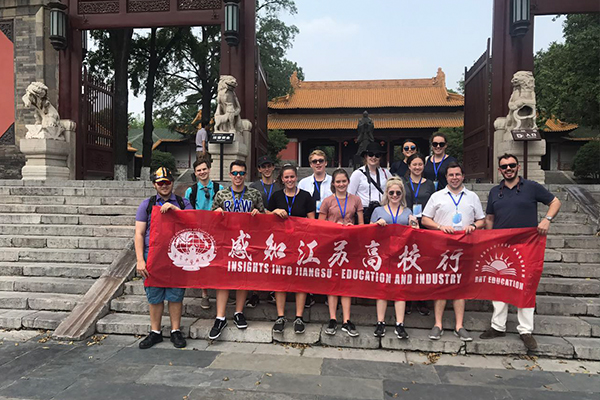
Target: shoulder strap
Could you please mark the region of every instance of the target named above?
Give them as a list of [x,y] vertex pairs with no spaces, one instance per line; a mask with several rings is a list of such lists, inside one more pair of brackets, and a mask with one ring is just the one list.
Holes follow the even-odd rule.
[[152,196],[149,199],[148,205],[146,211],[147,215],[150,216],[152,211],[153,206],[156,204],[156,195]]
[[220,189],[220,185],[216,182],[213,181],[212,183],[213,185],[213,199],[215,194],[216,195]]
[[177,203],[178,203],[180,210],[184,210],[185,208],[185,203],[182,197],[177,195],[175,195]]
[[[363,173],[367,178],[368,182],[374,186],[382,195],[383,193],[383,191],[379,185],[374,181],[373,180],[370,175],[366,170],[367,169],[365,166],[365,170],[361,170]],[[378,171],[377,172],[378,174]]]
[[192,185],[191,190],[190,199],[189,199],[193,209],[196,209],[196,203],[198,191],[198,183],[196,183]]

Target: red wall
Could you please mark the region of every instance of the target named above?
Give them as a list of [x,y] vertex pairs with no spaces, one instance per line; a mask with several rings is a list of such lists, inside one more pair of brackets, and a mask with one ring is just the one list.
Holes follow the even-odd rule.
[[292,142],[290,141],[287,146],[286,149],[282,150],[279,154],[279,157],[283,160],[293,160],[297,162],[298,160],[298,142]]
[[14,47],[12,42],[0,31],[0,138],[15,121],[15,106],[14,69]]

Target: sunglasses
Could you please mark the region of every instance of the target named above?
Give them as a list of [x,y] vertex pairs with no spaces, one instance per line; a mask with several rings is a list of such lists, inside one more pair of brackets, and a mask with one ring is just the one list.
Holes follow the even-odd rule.
[[210,199],[210,191],[208,187],[203,187],[202,190],[204,191],[205,197],[207,200]]
[[507,164],[499,165],[499,167],[503,170],[507,170],[505,169],[510,168],[512,169],[516,168],[518,164],[516,163],[509,163]]
[[387,193],[391,196],[402,196],[402,191],[395,191],[391,190]]
[[403,148],[404,150],[405,151],[414,150],[412,151],[416,150],[416,146],[406,146]]
[[382,155],[378,153],[374,153],[371,152],[367,153],[368,158],[369,157],[373,157],[380,158],[381,156]]
[[315,164],[313,165],[325,163],[326,160],[324,159],[313,159],[312,161],[311,159],[311,164]]
[[235,176],[245,176],[246,172],[244,171],[234,171],[229,173],[232,175]]
[[446,142],[432,142],[432,147],[442,147],[442,148],[446,146]]
[[155,183],[160,187],[164,186],[168,186],[172,184],[172,182],[170,181],[160,181]]

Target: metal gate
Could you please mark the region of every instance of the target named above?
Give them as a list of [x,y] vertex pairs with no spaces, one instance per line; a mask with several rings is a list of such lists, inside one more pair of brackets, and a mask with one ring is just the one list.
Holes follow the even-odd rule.
[[267,131],[268,103],[268,88],[266,79],[266,75],[261,64],[257,48],[256,64],[256,82],[257,82],[255,98],[256,98],[255,121],[253,140],[252,157],[252,175],[254,176],[256,162],[259,157],[267,153],[268,132]]
[[463,148],[463,162],[465,170],[465,177],[469,179],[476,179],[483,182],[492,181],[493,157],[493,131],[490,124],[491,69],[490,46],[490,39],[487,43],[487,49],[469,70],[465,69],[464,137]]
[[112,178],[114,174],[115,124],[114,111],[114,87],[112,83],[107,85],[95,78],[84,69],[82,81],[83,100],[81,104],[81,129],[77,129],[80,136],[78,143],[78,149],[83,155],[80,166],[83,173],[83,178]]

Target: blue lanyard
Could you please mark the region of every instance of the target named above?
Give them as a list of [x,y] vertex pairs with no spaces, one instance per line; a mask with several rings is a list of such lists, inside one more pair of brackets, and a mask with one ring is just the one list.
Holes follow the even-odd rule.
[[392,212],[390,207],[388,203],[388,209],[392,218],[392,220],[393,224],[397,224],[398,217],[399,211],[401,207],[399,206],[394,217],[394,214]]
[[444,155],[443,159],[440,161],[438,166],[436,167],[435,157],[433,156],[431,160],[432,160],[433,167],[436,179],[437,181],[438,173],[439,169],[440,169],[442,164],[447,157],[447,155]]
[[161,206],[165,204],[165,202],[161,197],[157,196],[157,203]]
[[319,195],[319,200],[321,200],[320,184],[324,181],[320,182],[316,181],[316,179],[313,174],[313,178],[315,186],[315,191],[316,189]]
[[422,181],[422,176],[420,179],[417,188],[416,192],[413,183],[412,178],[409,177],[409,179],[414,196],[414,197],[416,201],[419,192]]
[[241,209],[241,205],[245,192],[246,188],[244,185],[244,189],[241,194],[239,200],[236,200],[234,192],[231,186],[231,188],[230,188],[233,200],[233,206],[234,206],[232,211],[235,212]]
[[462,191],[460,196],[458,202],[455,201],[453,196],[450,191],[448,193],[456,207],[456,211],[458,212],[458,207],[461,201],[464,194],[464,191]]
[[337,195],[334,194],[335,197],[338,204],[338,206],[340,210],[341,216],[342,214],[342,219],[344,219],[346,214],[346,210],[348,197],[348,194],[346,194],[344,206],[343,213],[342,210],[341,205],[339,200],[337,196]]
[[288,210],[288,215],[291,216],[292,207],[293,207],[298,190],[296,190],[292,201],[291,206],[288,199],[288,196],[287,196],[284,191],[284,196],[287,204]]
[[267,197],[267,203],[269,202],[272,192],[274,184],[273,182],[270,186],[270,189],[268,193],[268,194],[265,186],[262,180],[261,179],[261,183],[263,187],[264,192]]

